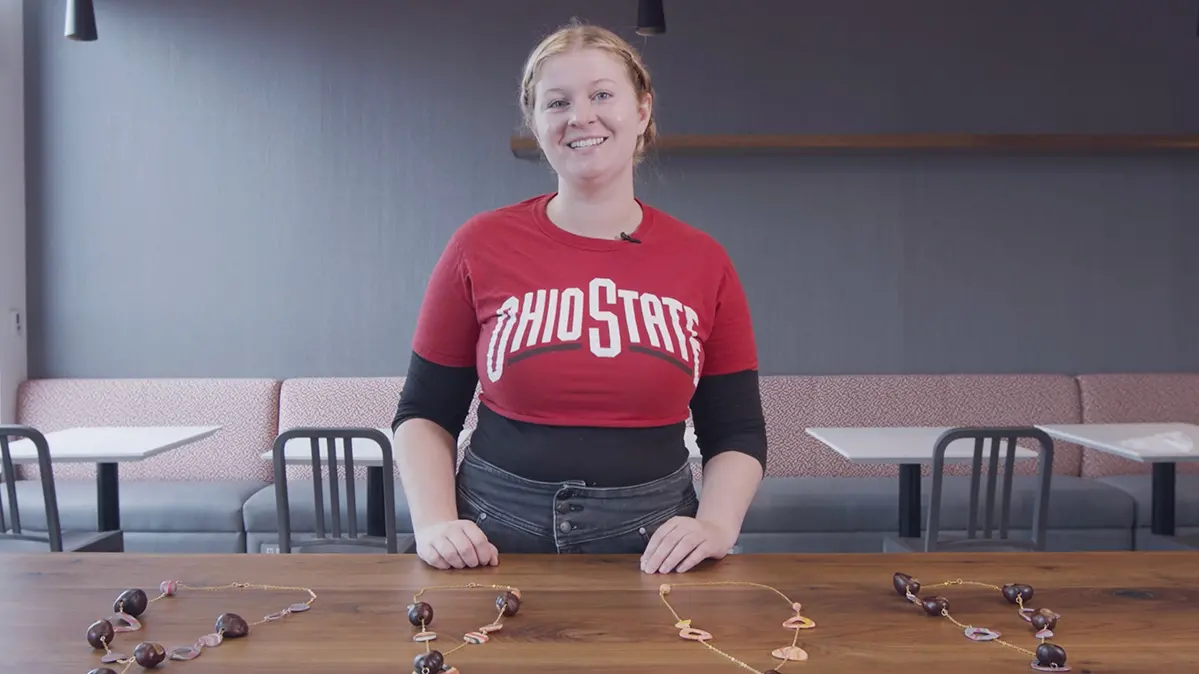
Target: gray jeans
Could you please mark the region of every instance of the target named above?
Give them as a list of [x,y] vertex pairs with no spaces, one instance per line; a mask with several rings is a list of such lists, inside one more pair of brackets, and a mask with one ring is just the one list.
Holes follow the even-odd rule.
[[544,482],[525,479],[483,460],[467,450],[457,475],[456,499],[460,518],[474,521],[501,553],[522,553],[641,554],[657,528],[675,515],[694,517],[698,509],[698,500],[689,466],[685,464],[669,475],[647,483],[620,487],[587,487],[583,481]]

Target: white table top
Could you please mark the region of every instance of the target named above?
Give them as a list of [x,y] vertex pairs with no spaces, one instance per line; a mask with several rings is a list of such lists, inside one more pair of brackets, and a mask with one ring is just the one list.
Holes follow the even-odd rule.
[[1174,462],[1199,460],[1199,426],[1185,423],[1111,423],[1107,424],[1058,424],[1037,426],[1052,437],[1140,462]]
[[[165,426],[161,427],[93,427],[71,428],[45,434],[52,461],[56,463],[72,462],[109,463],[137,461],[207,438],[219,430],[222,426]],[[9,443],[13,463],[37,463],[36,449],[31,440],[23,439]]]
[[[951,427],[817,427],[804,429],[806,433],[820,441],[853,463],[920,464],[931,464],[937,438]],[[973,460],[975,442],[969,438],[952,442],[945,454],[945,463],[968,463]],[[1016,447],[1016,459],[1036,457],[1038,453],[1023,447]],[[990,457],[991,440],[987,440],[983,445],[982,457]],[[1002,443],[1001,450],[1006,449],[1006,443]]]

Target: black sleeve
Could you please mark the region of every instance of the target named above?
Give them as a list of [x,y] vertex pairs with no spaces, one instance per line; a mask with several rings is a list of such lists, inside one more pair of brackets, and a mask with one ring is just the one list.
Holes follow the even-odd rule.
[[765,424],[760,391],[760,381],[756,369],[721,375],[702,376],[691,401],[692,416],[698,445],[705,465],[713,456],[726,451],[739,451],[757,459],[765,472],[767,460],[767,445]]
[[403,421],[414,418],[422,418],[432,421],[446,430],[456,442],[463,428],[478,381],[476,366],[458,367],[449,367],[437,364],[423,358],[414,352],[411,356],[409,367],[392,425],[393,433]]

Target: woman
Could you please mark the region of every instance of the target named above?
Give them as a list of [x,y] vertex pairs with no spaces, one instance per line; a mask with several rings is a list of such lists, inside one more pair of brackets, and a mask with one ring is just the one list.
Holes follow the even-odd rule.
[[[472,217],[454,233],[431,275],[417,324],[408,374],[393,425],[398,464],[412,517],[418,556],[440,569],[495,565],[501,553],[640,553],[643,572],[684,572],[707,558],[722,558],[734,544],[765,467],[766,442],[749,308],[738,277],[724,249],[710,237],[634,197],[634,167],[655,137],[652,79],[630,44],[598,26],[570,25],[544,39],[527,58],[520,95],[524,118],[558,177],[558,191]],[[696,498],[683,437],[689,406],[704,464],[703,500]],[[456,441],[480,380],[478,422],[456,477]]]

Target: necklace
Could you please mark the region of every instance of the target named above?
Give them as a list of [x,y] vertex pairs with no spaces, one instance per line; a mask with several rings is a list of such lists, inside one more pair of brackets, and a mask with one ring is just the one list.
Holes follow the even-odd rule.
[[943,616],[962,629],[966,637],[973,641],[992,641],[1033,657],[1030,666],[1034,670],[1050,672],[1068,672],[1066,651],[1061,646],[1046,640],[1054,636],[1053,630],[1061,616],[1046,608],[1035,609],[1025,606],[1025,602],[1031,600],[1035,590],[1027,584],[1006,584],[1001,587],[986,583],[959,579],[922,587],[928,589],[952,586],[972,585],[999,591],[1005,600],[1018,607],[1018,615],[1031,625],[1039,642],[1035,652],[1001,640],[1001,634],[993,629],[963,624],[950,615],[948,599],[940,596],[917,597],[922,588],[919,581],[906,574],[896,572],[893,577],[893,585],[896,592],[921,608],[930,616]]
[[[446,658],[459,649],[468,645],[476,645],[485,643],[490,639],[489,634],[502,629],[501,618],[515,616],[522,604],[520,589],[509,586],[473,583],[458,585],[433,586],[420,589],[413,596],[413,602],[407,608],[407,616],[410,623],[421,630],[412,637],[414,641],[425,644],[425,651],[415,656],[413,663],[413,674],[458,674],[458,670],[446,663]],[[430,642],[437,639],[438,635],[427,628],[433,623],[434,611],[430,604],[419,599],[426,591],[441,590],[476,589],[487,588],[504,591],[495,599],[495,608],[499,612],[493,621],[464,635],[463,642],[444,652],[431,649]]]
[[771,655],[780,661],[775,667],[759,674],[777,674],[788,661],[802,661],[808,659],[808,653],[798,646],[798,635],[800,630],[814,628],[815,622],[801,614],[802,604],[793,601],[775,587],[756,583],[739,581],[714,581],[687,583],[662,584],[659,589],[659,595],[676,620],[674,627],[679,629],[679,636],[687,640],[695,641],[743,668],[753,672],[759,672],[746,663],[708,643],[714,638],[710,632],[693,627],[691,620],[682,618],[671,605],[667,597],[673,590],[682,587],[715,586],[739,586],[761,588],[775,593],[788,603],[794,612],[793,616],[782,622],[783,628],[794,632],[791,644],[773,650]]
[[[101,659],[102,663],[123,665],[122,674],[135,663],[147,669],[156,667],[167,659],[181,661],[192,660],[200,656],[203,649],[219,646],[225,638],[241,638],[249,635],[251,627],[267,622],[280,620],[290,614],[308,611],[318,595],[308,588],[236,583],[219,586],[189,586],[175,580],[167,580],[159,585],[160,594],[150,600],[143,589],[127,589],[120,594],[113,604],[113,615],[93,623],[88,628],[86,638],[92,648],[106,652]],[[254,623],[249,623],[236,613],[222,613],[216,620],[213,632],[202,636],[193,645],[175,647],[167,651],[160,643],[143,641],[134,648],[132,657],[111,650],[110,645],[116,633],[140,631],[142,627],[140,618],[151,604],[167,597],[174,596],[181,590],[213,592],[232,589],[241,590],[251,589],[308,592],[309,600],[293,604]],[[106,667],[92,669],[88,674],[117,674],[116,670]]]

